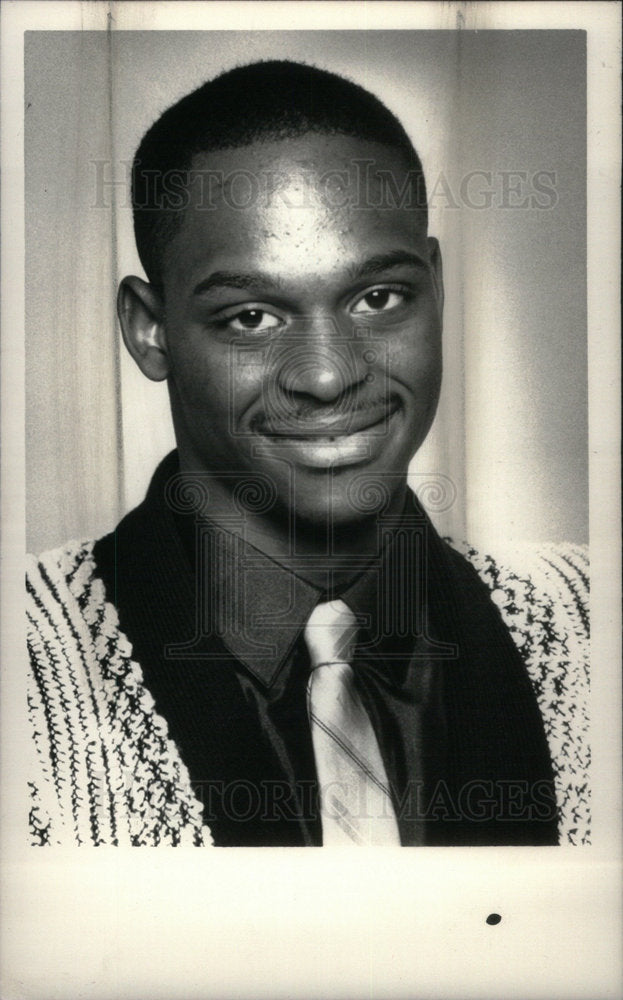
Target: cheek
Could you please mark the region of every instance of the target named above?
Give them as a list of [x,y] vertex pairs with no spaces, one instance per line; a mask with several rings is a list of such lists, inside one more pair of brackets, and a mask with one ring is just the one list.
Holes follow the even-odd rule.
[[205,405],[206,401],[220,396],[227,391],[228,379],[223,369],[223,360],[215,350],[210,348],[202,332],[191,329],[167,329],[167,338],[172,380],[176,385],[178,393],[185,403],[193,405],[199,403]]
[[441,334],[438,323],[419,324],[410,328],[395,344],[389,344],[389,369],[390,377],[395,378],[418,396],[437,395],[441,379]]
[[247,408],[257,397],[261,390],[263,369],[256,356],[251,352],[242,350],[235,345],[210,341],[203,331],[186,330],[180,335],[172,335],[169,340],[169,353],[171,365],[171,375],[181,406],[196,421],[207,422],[223,430],[230,425],[232,419],[237,423]]

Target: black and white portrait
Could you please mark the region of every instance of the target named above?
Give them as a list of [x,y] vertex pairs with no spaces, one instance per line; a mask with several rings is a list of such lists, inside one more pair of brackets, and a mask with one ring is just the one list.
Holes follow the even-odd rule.
[[[29,524],[37,549],[79,535],[32,566],[33,717],[46,782],[33,780],[33,832],[44,843],[213,843],[224,846],[362,844],[445,845],[588,843],[590,828],[587,717],[588,618],[586,377],[584,35],[572,33],[379,33],[371,38],[352,33],[159,35],[34,32],[26,41],[28,230]],[[66,135],[66,104],[86,91]],[[530,67],[531,85],[517,101],[517,86]],[[76,69],[59,81],[58,60]],[[122,343],[112,311],[115,285]],[[159,66],[155,92],[148,66]]]
[[[369,28],[338,20],[227,26],[223,5],[198,4],[206,23],[176,31],[165,19],[157,30],[112,5],[105,31],[89,25],[27,30],[23,36],[24,514],[22,538],[27,553],[25,755],[20,763],[20,793],[29,816],[21,835],[39,866],[58,849],[99,848],[94,865],[126,849],[159,865],[308,864],[387,869],[387,884],[413,862],[423,884],[464,848],[518,849],[519,866],[546,848],[553,866],[600,843],[600,579],[597,566],[610,547],[595,518],[595,472],[604,449],[588,404],[598,359],[590,318],[599,315],[587,274],[593,176],[587,31],[553,27],[402,24],[393,4],[349,5],[367,16],[369,8],[393,8],[385,25],[374,10]],[[322,848],[322,851],[215,851],[214,848]],[[503,903],[490,902],[488,925],[502,923]]]

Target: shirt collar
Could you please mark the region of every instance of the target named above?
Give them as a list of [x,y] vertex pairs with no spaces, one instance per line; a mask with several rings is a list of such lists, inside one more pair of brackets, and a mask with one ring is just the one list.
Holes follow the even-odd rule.
[[269,557],[239,536],[214,525],[205,526],[213,539],[218,538],[218,554],[210,569],[212,580],[211,588],[215,626],[228,649],[259,680],[268,688],[274,682],[322,595],[322,591],[287,568]]
[[267,688],[274,683],[302,632],[314,608],[322,600],[340,596],[356,614],[360,625],[360,653],[368,659],[403,658],[412,648],[418,624],[415,619],[416,588],[408,583],[416,578],[413,557],[419,547],[414,544],[413,532],[420,534],[425,519],[414,497],[410,495],[402,515],[383,521],[380,556],[368,564],[347,587],[331,593],[307,581],[290,568],[274,560],[238,535],[206,520],[190,529],[194,519],[185,517],[178,524],[190,551],[195,553],[199,529],[207,582],[207,618],[232,655],[238,660]]

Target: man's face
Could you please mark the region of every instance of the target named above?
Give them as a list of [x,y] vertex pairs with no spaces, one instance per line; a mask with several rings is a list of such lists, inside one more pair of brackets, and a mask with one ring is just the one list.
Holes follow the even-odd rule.
[[[436,241],[428,239],[418,211],[398,202],[408,172],[399,155],[387,147],[347,137],[310,134],[300,138],[254,144],[197,158],[192,166],[205,175],[192,186],[193,201],[167,250],[164,265],[165,335],[170,367],[169,383],[175,429],[183,470],[210,471],[226,491],[233,492],[237,481],[261,474],[271,485],[280,515],[291,512],[310,523],[354,524],[375,506],[370,482],[382,480],[392,497],[402,493],[409,461],[426,436],[435,413],[441,378],[441,273]],[[389,187],[375,173],[388,170],[395,183],[393,206]]]

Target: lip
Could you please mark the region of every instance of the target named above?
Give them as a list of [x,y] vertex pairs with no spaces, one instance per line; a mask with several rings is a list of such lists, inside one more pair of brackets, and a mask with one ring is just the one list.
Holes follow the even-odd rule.
[[[298,465],[321,469],[336,468],[373,461],[380,453],[384,447],[391,423],[400,409],[401,404],[397,403],[389,407],[385,406],[380,419],[377,413],[372,423],[370,411],[365,411],[366,423],[356,429],[343,432],[331,428],[314,426],[314,432],[300,433],[300,424],[296,433],[283,431],[274,433],[263,430],[260,435],[267,444],[279,447],[281,453]],[[386,432],[378,433],[383,426]]]
[[307,440],[349,437],[378,427],[387,422],[400,406],[400,401],[395,398],[372,407],[353,412],[349,415],[341,414],[326,418],[307,422],[300,420],[290,424],[267,424],[259,426],[258,433],[270,439]]

